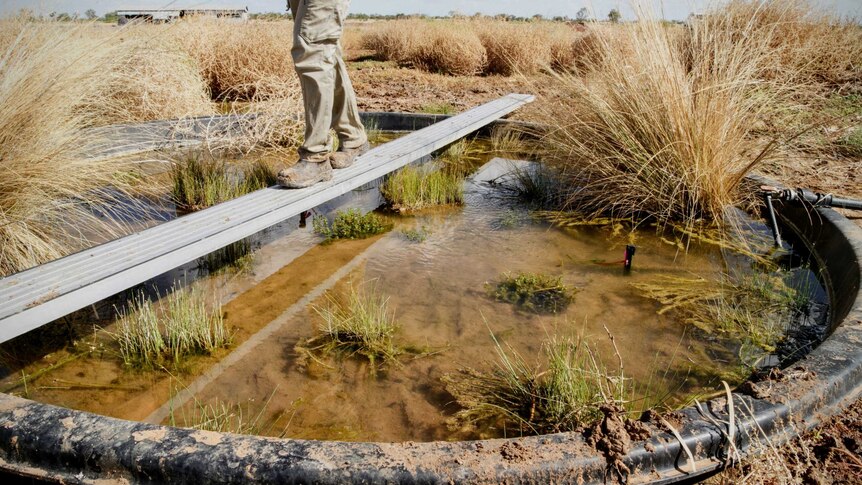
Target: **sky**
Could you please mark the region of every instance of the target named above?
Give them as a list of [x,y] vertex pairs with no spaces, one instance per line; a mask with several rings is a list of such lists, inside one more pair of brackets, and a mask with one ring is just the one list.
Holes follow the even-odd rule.
[[[486,14],[496,14],[501,13],[522,16],[542,15],[547,17],[560,16],[574,17],[583,6],[591,9],[598,18],[605,18],[612,8],[619,8],[625,18],[633,18],[629,0],[490,0],[352,0],[350,12],[373,14],[418,13],[430,15],[445,15],[452,11],[468,14],[479,12]],[[26,8],[34,10],[38,13],[62,12],[83,14],[87,9],[93,9],[100,15],[113,10],[128,8],[160,8],[168,6],[247,6],[251,12],[284,12],[286,0],[161,0],[0,0],[0,13],[7,14]],[[656,3],[661,6],[661,16],[667,19],[684,19],[692,12],[701,12],[716,0],[664,0]],[[843,16],[862,18],[862,0],[811,0],[815,5]]]

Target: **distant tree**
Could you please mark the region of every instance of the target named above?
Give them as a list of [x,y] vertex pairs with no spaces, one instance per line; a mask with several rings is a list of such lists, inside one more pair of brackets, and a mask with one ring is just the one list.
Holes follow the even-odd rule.
[[581,7],[583,8],[579,9],[576,15],[576,21],[580,23],[584,23],[588,21],[590,18],[590,13],[588,9],[585,7]]
[[98,16],[95,10],[91,9],[89,9],[85,11],[85,17],[89,20],[94,20],[99,17]]
[[534,21],[540,21],[544,20],[544,17],[540,14],[536,14],[532,16],[531,20]]
[[621,15],[618,9],[614,8],[613,7],[608,14],[608,20],[613,23],[617,23],[621,20]]
[[118,15],[116,11],[111,11],[113,12],[108,12],[103,16],[101,20],[104,22],[111,23],[116,23],[118,20]]

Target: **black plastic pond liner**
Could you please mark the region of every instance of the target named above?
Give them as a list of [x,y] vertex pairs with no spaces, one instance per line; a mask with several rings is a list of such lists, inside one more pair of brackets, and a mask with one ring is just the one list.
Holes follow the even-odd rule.
[[[862,389],[862,296],[860,292],[862,230],[831,209],[776,202],[781,221],[799,236],[816,260],[830,295],[833,332],[819,347],[787,369],[775,372],[764,382],[748,383],[732,395],[734,424],[731,431],[727,398],[714,399],[697,408],[689,407],[659,421],[646,422],[652,438],[633,442],[624,456],[596,450],[582,434],[568,433],[531,437],[466,442],[396,443],[355,443],[263,438],[189,430],[125,421],[67,409],[0,394],[0,467],[7,481],[16,475],[47,482],[88,483],[102,479],[143,483],[485,483],[602,483],[622,480],[634,483],[668,483],[691,481],[719,470],[733,453],[743,456],[766,451],[765,442],[776,446],[813,427],[858,398]],[[400,115],[403,123],[415,126],[416,117]]]

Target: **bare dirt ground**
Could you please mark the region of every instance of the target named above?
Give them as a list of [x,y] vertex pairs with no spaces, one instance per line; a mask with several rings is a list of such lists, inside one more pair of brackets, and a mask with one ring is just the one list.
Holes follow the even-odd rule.
[[[512,92],[534,93],[541,99],[543,93],[552,94],[549,80],[538,77],[529,79],[499,76],[480,76],[459,77],[428,73],[373,60],[369,51],[351,50],[347,57],[352,81],[358,96],[360,109],[367,111],[439,112],[450,113],[459,112]],[[774,460],[751,460],[709,480],[713,483],[776,483],[835,484],[862,483],[862,400],[858,400],[842,414],[827,421],[819,428],[777,450],[783,464],[778,471]],[[862,160],[827,154],[788,154],[760,168],[762,173],[790,187],[802,187],[852,198],[862,198]],[[515,118],[529,119],[532,112],[538,108],[534,105],[516,112]],[[862,227],[862,213],[844,210],[843,214]]]

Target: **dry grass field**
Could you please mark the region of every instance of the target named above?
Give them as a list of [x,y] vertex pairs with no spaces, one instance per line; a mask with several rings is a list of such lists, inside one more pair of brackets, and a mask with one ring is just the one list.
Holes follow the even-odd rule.
[[[349,21],[343,44],[361,110],[456,113],[511,92],[530,92],[538,101],[514,116],[546,124],[543,155],[569,186],[584,189],[567,195],[565,208],[596,216],[614,216],[635,221],[692,226],[720,224],[722,210],[743,200],[739,183],[747,173],[760,172],[787,184],[862,199],[862,26],[826,15],[802,0],[735,0],[688,26],[653,21],[646,11],[641,22],[616,25],[598,23],[512,22],[483,19]],[[245,111],[262,113],[262,128],[240,144],[284,151],[299,143],[301,99],[290,56],[291,22],[255,21],[239,25],[201,18],[167,26],[133,25],[124,28],[92,23],[59,24],[6,17],[0,23],[0,111],[0,275],[8,275],[128,230],[94,217],[94,210],[151,190],[130,160],[93,160],[80,148],[96,144],[89,129],[95,126]],[[747,462],[713,479],[720,483],[851,483],[862,468],[862,404],[858,403],[844,416],[779,451],[766,447],[763,460]],[[847,212],[862,227],[860,215]]]

